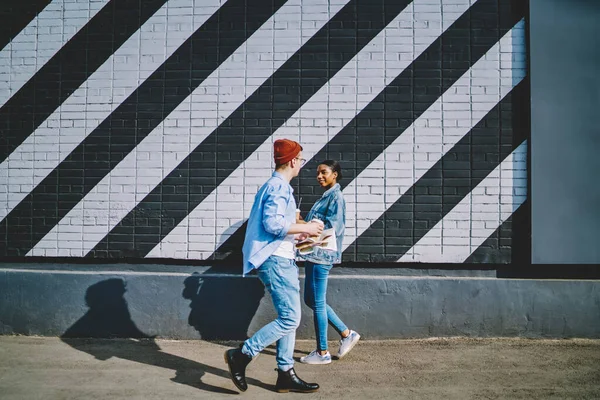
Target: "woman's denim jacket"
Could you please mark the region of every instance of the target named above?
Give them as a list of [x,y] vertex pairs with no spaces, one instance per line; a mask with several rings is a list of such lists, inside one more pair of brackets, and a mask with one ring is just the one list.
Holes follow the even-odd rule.
[[324,222],[325,229],[334,228],[337,240],[337,251],[325,250],[316,246],[314,251],[309,254],[303,255],[298,254],[299,259],[312,262],[316,264],[336,264],[341,262],[342,245],[345,228],[345,223],[346,205],[340,185],[337,182],[333,187],[327,190],[322,196],[313,206],[304,221],[309,221],[316,218]]

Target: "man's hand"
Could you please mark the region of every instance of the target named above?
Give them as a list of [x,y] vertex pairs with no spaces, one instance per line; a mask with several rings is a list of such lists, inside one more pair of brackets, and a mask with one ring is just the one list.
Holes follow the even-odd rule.
[[323,230],[323,224],[322,224],[315,222],[311,222],[305,225],[305,232],[311,236],[317,236],[321,234]]
[[304,240],[310,236],[306,233],[298,233],[300,234],[296,234],[295,237],[296,240],[300,241]]
[[321,234],[325,226],[321,223],[315,222],[312,221],[308,223],[303,221],[302,223],[293,223],[288,230],[286,234],[317,236]]

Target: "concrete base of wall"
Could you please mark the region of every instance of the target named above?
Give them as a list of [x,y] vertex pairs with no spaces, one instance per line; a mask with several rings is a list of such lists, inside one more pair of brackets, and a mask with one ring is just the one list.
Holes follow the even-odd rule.
[[[257,278],[218,272],[215,268],[186,266],[143,266],[111,265],[107,266],[6,264],[0,268],[0,334],[14,334],[77,337],[140,337],[153,336],[178,339],[233,340],[244,339],[275,317],[270,298]],[[416,338],[448,336],[495,337],[541,337],[560,338],[575,337],[600,338],[600,280],[551,280],[497,279],[492,271],[473,272],[445,271],[416,276],[407,275],[408,269],[334,269],[329,281],[328,301],[347,325],[369,339],[392,338]],[[303,339],[314,338],[312,311],[303,304],[302,322],[296,336]],[[336,333],[330,328],[330,340],[338,339]],[[301,286],[304,281],[301,268]]]

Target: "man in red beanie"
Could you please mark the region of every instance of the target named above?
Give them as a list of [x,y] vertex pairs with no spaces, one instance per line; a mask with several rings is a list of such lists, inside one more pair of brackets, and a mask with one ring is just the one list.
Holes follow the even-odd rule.
[[274,142],[274,159],[276,168],[271,177],[258,191],[249,217],[243,249],[243,274],[245,275],[256,269],[258,276],[271,296],[277,314],[277,318],[259,330],[239,348],[227,350],[225,356],[233,382],[240,391],[248,390],[244,372],[248,363],[265,348],[277,341],[277,354],[276,359],[278,370],[276,388],[277,392],[313,392],[318,390],[319,384],[302,381],[295,373],[293,355],[296,329],[299,325],[301,316],[300,287],[296,262],[294,242],[297,237],[319,235],[324,227],[317,223],[296,223],[296,205],[290,181],[298,175],[304,162],[301,145],[293,140],[281,139]]

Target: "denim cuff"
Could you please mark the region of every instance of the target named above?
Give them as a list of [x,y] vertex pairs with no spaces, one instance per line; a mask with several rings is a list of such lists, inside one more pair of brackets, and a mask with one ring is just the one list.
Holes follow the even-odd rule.
[[248,346],[246,342],[244,342],[244,344],[241,350],[242,353],[253,358],[257,355],[255,354],[251,354],[253,353],[251,349]]
[[283,372],[284,372],[288,371],[294,367],[293,363],[292,365],[287,365],[279,366],[278,364],[278,369]]

